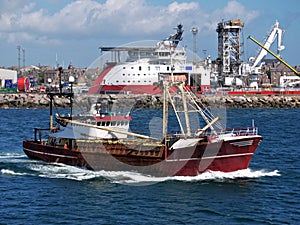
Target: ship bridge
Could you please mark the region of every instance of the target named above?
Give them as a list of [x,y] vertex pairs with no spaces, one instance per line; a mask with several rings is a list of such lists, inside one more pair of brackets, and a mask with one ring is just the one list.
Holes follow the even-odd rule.
[[153,54],[156,48],[157,47],[140,47],[136,46],[136,47],[127,46],[123,46],[121,47],[100,47],[98,48],[102,51],[100,52],[111,52],[111,60],[118,63],[123,62],[132,62],[140,59],[147,58],[153,58],[154,56]]

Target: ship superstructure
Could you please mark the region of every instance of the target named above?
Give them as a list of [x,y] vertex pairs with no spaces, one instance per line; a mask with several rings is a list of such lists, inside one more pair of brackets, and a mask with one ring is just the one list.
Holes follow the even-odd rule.
[[[177,27],[177,32],[164,40],[158,42],[156,46],[148,47],[125,47],[100,47],[101,51],[109,51],[113,56],[113,62],[106,63],[105,67],[101,73],[91,86],[88,92],[89,94],[108,93],[126,93],[141,94],[145,93],[150,94],[154,94],[161,93],[161,89],[157,86],[165,76],[170,76],[171,72],[176,78],[186,82],[186,85],[190,87],[196,87],[208,91],[210,87],[209,83],[210,77],[210,67],[201,62],[192,62],[187,60],[187,49],[178,45],[182,39],[183,29],[181,23]],[[124,54],[126,59],[125,62],[121,62],[121,58],[124,58]]]

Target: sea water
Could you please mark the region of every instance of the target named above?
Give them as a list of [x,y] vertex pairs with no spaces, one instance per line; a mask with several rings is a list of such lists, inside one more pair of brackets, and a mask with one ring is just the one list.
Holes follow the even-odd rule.
[[[83,168],[73,167],[55,163],[51,164],[39,161],[28,159],[22,151],[22,140],[33,138],[33,127],[48,127],[49,116],[47,109],[0,109],[1,126],[0,135],[0,224],[298,224],[300,220],[298,212],[300,205],[300,187],[299,183],[300,173],[299,165],[300,151],[300,109],[226,109],[226,115],[227,127],[243,127],[252,125],[252,119],[255,119],[255,125],[259,127],[259,132],[264,138],[253,157],[248,169],[231,173],[207,172],[195,177],[154,177],[134,172],[90,171]],[[160,120],[157,109],[140,109],[132,112],[131,130],[135,131],[147,127],[146,131],[154,130]]]

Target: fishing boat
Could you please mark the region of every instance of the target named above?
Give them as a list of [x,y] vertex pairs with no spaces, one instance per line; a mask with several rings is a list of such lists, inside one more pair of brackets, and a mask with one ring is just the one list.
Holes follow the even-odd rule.
[[[41,134],[44,129],[35,128],[35,139],[23,141],[23,150],[29,158],[41,160],[51,163],[55,162],[75,166],[79,166],[94,170],[119,171],[134,171],[155,176],[195,176],[209,170],[211,171],[232,172],[248,168],[250,161],[263,137],[258,134],[258,129],[253,124],[249,127],[243,129],[239,128],[227,129],[222,125],[220,117],[214,116],[210,110],[202,105],[197,96],[192,93],[181,79],[171,73],[160,73],[160,87],[163,91],[162,128],[161,138],[154,137],[129,131],[127,126],[132,118],[127,113],[125,116],[117,115],[109,110],[102,114],[98,103],[93,105],[92,109],[87,114],[64,116],[56,115],[59,127],[52,127],[52,114],[50,106],[50,132],[45,140]],[[168,132],[168,123],[171,110],[178,121],[179,132],[173,133]],[[68,92],[66,96],[62,93],[49,93],[50,101],[54,96],[69,97],[72,104],[73,94]],[[141,126],[145,124],[141,120]],[[157,122],[156,126],[161,126]]]

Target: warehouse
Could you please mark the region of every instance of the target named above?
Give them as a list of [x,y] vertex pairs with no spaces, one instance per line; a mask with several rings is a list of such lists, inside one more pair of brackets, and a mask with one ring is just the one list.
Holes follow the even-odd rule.
[[13,84],[17,84],[17,71],[13,70],[4,69],[0,69],[0,88],[11,88],[15,85]]

